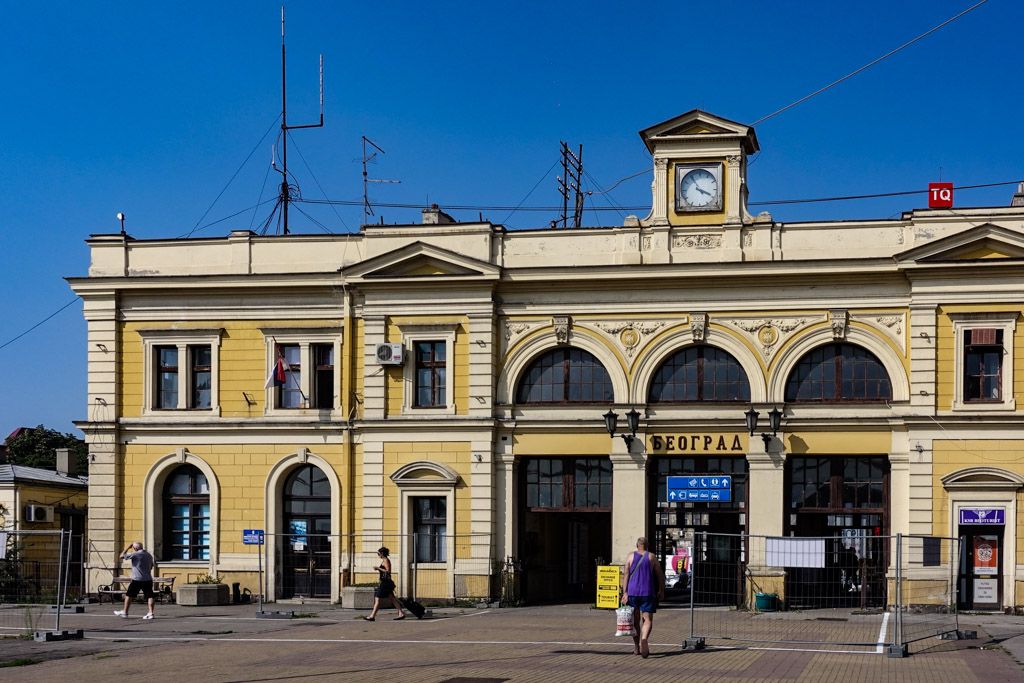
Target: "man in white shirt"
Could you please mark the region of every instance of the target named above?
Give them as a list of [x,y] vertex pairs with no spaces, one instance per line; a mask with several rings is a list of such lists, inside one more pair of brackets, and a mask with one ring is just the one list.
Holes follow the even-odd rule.
[[134,542],[126,547],[120,556],[122,560],[130,560],[132,564],[131,581],[125,593],[123,610],[115,610],[115,615],[126,619],[132,601],[141,590],[148,601],[149,612],[142,619],[154,619],[155,594],[153,587],[152,569],[154,563],[152,555],[145,550],[141,542]]

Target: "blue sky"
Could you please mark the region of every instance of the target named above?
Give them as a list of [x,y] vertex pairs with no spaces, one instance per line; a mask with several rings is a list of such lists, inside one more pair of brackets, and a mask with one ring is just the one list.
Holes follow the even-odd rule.
[[[558,202],[552,168],[562,139],[583,149],[589,189],[605,188],[652,165],[637,131],[698,106],[737,122],[752,123],[883,55],[974,4],[971,0],[820,2],[594,2],[428,3],[286,2],[290,124],[314,123],[318,117],[317,55],[324,54],[326,90],[325,128],[291,132],[288,163],[306,199],[361,200],[360,136],[367,135],[385,150],[370,176],[402,181],[370,188],[373,201],[422,205],[553,206]],[[72,305],[18,341],[9,341],[74,299],[63,277],[87,274],[89,234],[118,232],[117,212],[126,214],[126,231],[137,239],[223,235],[232,229],[257,229],[271,207],[250,208],[273,195],[278,180],[267,172],[276,130],[259,142],[280,112],[280,1],[208,3],[4,3],[5,39],[0,43],[1,131],[5,182],[0,201],[4,240],[0,263],[0,354],[10,385],[0,398],[0,439],[17,426],[45,425],[65,432],[86,415],[86,342],[80,302]],[[748,171],[751,202],[922,190],[940,177],[962,186],[1024,179],[1021,76],[1024,5],[1017,0],[993,0],[859,75],[755,127],[763,151]],[[780,221],[889,217],[926,204],[924,194],[875,200],[774,206],[771,213]],[[303,206],[323,228],[292,212],[293,232],[356,231],[362,219],[361,206]],[[622,182],[609,196],[621,207],[650,207],[650,174]],[[483,217],[516,229],[544,227],[554,214],[486,210]],[[957,206],[1008,205],[1013,187],[958,192]],[[387,223],[419,221],[419,210],[377,208]],[[622,224],[622,213],[585,213],[587,225]],[[476,220],[477,210],[451,213],[465,220]],[[586,206],[610,205],[595,194]]]

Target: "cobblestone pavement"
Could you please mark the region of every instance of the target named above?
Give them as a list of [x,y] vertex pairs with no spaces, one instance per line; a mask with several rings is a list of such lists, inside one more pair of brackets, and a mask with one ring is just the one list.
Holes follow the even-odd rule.
[[[94,681],[135,676],[161,681],[177,680],[230,682],[368,680],[482,683],[505,681],[703,681],[864,681],[991,682],[1024,680],[1019,640],[1024,640],[1024,618],[995,615],[962,616],[961,628],[978,628],[979,640],[948,641],[930,638],[913,645],[909,658],[888,658],[874,647],[824,649],[815,651],[718,647],[725,641],[710,641],[708,650],[686,651],[679,645],[690,629],[687,610],[662,610],[657,614],[649,659],[633,656],[631,639],[614,637],[614,613],[581,605],[531,607],[516,609],[439,609],[432,619],[393,621],[394,612],[381,613],[373,624],[361,619],[362,612],[308,604],[271,607],[300,610],[301,619],[257,619],[253,605],[202,608],[160,607],[154,621],[141,620],[144,610],[134,611],[128,620],[114,616],[109,605],[89,605],[85,614],[62,616],[62,628],[83,628],[87,634],[83,641],[40,643],[14,638],[0,639],[0,664],[19,659],[42,660],[34,664],[2,669],[0,679],[7,683],[22,681]],[[793,618],[786,620],[805,632],[814,625]]]

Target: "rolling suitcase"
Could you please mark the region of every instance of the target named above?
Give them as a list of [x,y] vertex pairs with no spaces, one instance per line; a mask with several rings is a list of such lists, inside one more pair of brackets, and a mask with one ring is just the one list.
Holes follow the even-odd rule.
[[402,606],[411,613],[418,619],[422,619],[426,611],[422,604],[410,598],[401,599]]

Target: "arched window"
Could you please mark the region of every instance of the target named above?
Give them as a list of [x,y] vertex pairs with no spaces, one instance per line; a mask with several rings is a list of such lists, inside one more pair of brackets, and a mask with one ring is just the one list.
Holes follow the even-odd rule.
[[655,373],[649,391],[648,401],[652,403],[714,401],[750,401],[750,386],[745,372],[736,359],[726,351],[710,346],[691,346],[675,353],[666,360]]
[[208,560],[210,549],[210,492],[206,477],[195,465],[182,465],[174,470],[167,478],[163,489],[164,550],[165,560]]
[[584,350],[570,347],[553,349],[541,355],[525,370],[516,394],[518,403],[607,403],[613,401],[613,387],[608,373],[595,356]]
[[[284,486],[284,492],[285,500],[305,501],[309,499],[322,500],[326,498],[328,502],[327,509],[329,513],[329,502],[331,495],[331,489],[329,481],[325,473],[319,468],[310,464],[306,464],[295,469],[288,477]],[[307,512],[305,505],[298,505],[303,509],[286,510],[290,512]]]
[[787,379],[785,397],[786,402],[830,402],[853,401],[864,402],[892,400],[891,382],[885,368],[873,354],[861,347],[846,343],[832,343],[811,350],[800,359]]

